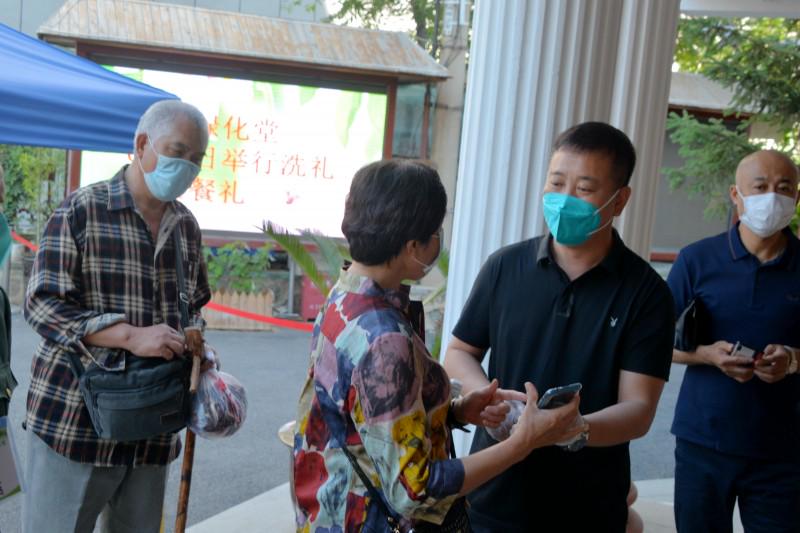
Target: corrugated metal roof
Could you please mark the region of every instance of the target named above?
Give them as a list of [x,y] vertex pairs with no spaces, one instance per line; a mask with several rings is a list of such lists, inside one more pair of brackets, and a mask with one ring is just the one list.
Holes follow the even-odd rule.
[[669,104],[678,107],[694,108],[715,111],[723,111],[731,107],[732,91],[722,86],[718,83],[699,74],[682,72],[672,72],[669,96]]
[[69,45],[79,42],[112,45],[208,53],[214,55],[231,56],[277,64],[305,65],[322,70],[355,71],[365,74],[394,77],[402,81],[442,80],[448,77],[448,71],[434,60],[405,34],[317,23],[279,19],[141,0],[67,0],[63,6],[39,28],[38,35],[48,41]]

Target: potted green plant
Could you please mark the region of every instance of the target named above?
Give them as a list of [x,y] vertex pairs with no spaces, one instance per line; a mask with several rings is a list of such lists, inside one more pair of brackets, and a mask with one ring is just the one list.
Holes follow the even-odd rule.
[[[207,267],[209,285],[212,292],[212,301],[221,305],[265,316],[273,316],[274,292],[271,287],[271,279],[268,273],[271,261],[269,253],[271,248],[267,245],[256,248],[249,248],[245,243],[236,241],[217,248],[204,247],[204,256]],[[234,316],[206,308],[203,312],[209,328],[216,329],[225,329],[269,331],[273,329],[267,324]]]

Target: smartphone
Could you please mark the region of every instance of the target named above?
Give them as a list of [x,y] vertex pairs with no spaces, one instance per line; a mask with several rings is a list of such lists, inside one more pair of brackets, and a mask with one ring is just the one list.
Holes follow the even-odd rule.
[[539,400],[537,405],[541,409],[547,409],[556,408],[568,404],[573,398],[582,388],[582,383],[572,383],[573,384],[548,389],[545,393]]
[[753,349],[744,346],[741,342],[737,341],[734,346],[731,352],[731,356],[739,356],[746,357],[754,361],[758,361],[764,354],[761,352],[757,352]]

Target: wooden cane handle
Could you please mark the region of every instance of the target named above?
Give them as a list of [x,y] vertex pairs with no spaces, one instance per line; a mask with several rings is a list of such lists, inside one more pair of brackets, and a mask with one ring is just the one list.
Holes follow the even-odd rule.
[[200,374],[201,366],[201,361],[200,357],[193,356],[192,368],[190,382],[190,393],[196,393],[199,383]]
[[186,327],[184,331],[187,347],[193,358],[190,385],[190,393],[195,393],[198,387],[202,360],[204,353],[204,342],[201,329],[194,327]]
[[202,357],[204,352],[204,341],[202,331],[196,327],[186,327],[184,330],[185,339],[188,350],[194,357]]

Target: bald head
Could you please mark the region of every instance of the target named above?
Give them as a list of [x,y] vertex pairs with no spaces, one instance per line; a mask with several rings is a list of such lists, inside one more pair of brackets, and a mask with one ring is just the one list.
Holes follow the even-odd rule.
[[[759,150],[743,158],[738,165],[736,172],[736,184],[746,196],[753,186],[764,184],[768,186],[769,191],[765,190],[763,192],[782,192],[776,188],[782,184],[785,191],[789,185],[792,195],[797,191],[798,177],[798,167],[786,154],[773,150]],[[774,191],[769,183],[776,187]]]
[[[739,164],[736,173],[736,183],[730,187],[730,197],[743,224],[740,229],[745,228],[751,239],[764,239],[769,238],[788,225],[794,214],[798,189],[798,168],[789,157],[780,152],[771,150],[761,150],[744,157]],[[745,200],[752,202],[748,209],[745,205]],[[759,197],[773,192],[775,196]]]

